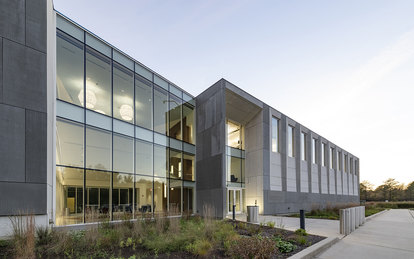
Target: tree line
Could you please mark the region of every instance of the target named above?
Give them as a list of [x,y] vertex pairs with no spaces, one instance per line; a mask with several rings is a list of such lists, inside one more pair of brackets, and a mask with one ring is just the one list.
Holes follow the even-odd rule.
[[366,180],[360,183],[360,199],[368,201],[386,201],[384,200],[393,201],[414,201],[414,181],[406,185],[397,181],[393,178],[389,178],[383,182],[383,184],[375,188],[373,184]]

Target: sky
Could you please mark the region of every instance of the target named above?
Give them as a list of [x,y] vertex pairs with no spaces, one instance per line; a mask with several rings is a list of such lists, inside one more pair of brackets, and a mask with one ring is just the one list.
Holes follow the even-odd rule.
[[196,96],[222,77],[356,156],[360,158],[360,181],[367,180],[377,186],[390,177],[406,184],[414,180],[414,171],[410,161],[414,158],[414,2],[410,0],[337,0],[268,1],[176,0],[131,1],[87,0],[54,0],[55,9],[176,84],[190,93]]

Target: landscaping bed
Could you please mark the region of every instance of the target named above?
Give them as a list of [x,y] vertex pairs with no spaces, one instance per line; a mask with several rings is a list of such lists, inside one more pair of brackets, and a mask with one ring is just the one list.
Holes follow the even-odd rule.
[[194,217],[185,219],[177,218],[160,218],[152,220],[124,221],[118,224],[111,224],[107,222],[101,223],[98,227],[86,230],[69,231],[61,230],[35,229],[33,224],[25,222],[19,224],[20,229],[15,230],[12,240],[0,241],[0,258],[135,258],[192,258],[196,257],[203,258],[286,258],[324,239],[323,237],[308,234],[304,231],[298,230],[294,232],[282,229],[275,228],[273,223],[258,225],[228,220],[215,220],[206,218]]

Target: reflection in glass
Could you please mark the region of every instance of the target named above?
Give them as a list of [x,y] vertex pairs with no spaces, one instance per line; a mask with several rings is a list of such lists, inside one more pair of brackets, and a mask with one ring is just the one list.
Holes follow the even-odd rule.
[[313,138],[312,139],[312,161],[315,165],[317,162],[317,139]]
[[[111,116],[112,115],[111,110],[111,60],[105,56],[92,49],[87,46],[86,59],[86,108],[93,110],[97,112]],[[77,95],[82,105],[84,101],[84,95],[83,90]]]
[[133,108],[134,106],[133,102],[134,96],[134,86],[133,73],[127,69],[118,64],[114,63],[113,70],[113,112],[115,118],[129,122],[134,124],[134,112]]
[[56,225],[60,226],[63,225],[69,225],[74,224],[83,223],[83,178],[84,170],[82,169],[68,168],[56,166]]
[[166,213],[167,211],[167,191],[166,178],[155,178],[154,176],[154,209],[155,213]]
[[181,213],[181,196],[182,182],[183,181],[179,180],[170,179],[169,182],[169,214],[172,215],[180,215]]
[[305,161],[307,160],[307,151],[306,134],[303,132],[301,132],[301,143],[300,141],[301,147],[301,159]]
[[326,151],[326,144],[324,143],[322,143],[321,148],[321,162],[322,166],[327,166]]
[[128,137],[116,134],[113,134],[113,170],[117,172],[122,172],[133,173],[134,171],[134,143],[133,138]]
[[294,127],[293,127],[289,125],[288,128],[288,156],[290,157],[294,157]]
[[130,174],[113,173],[113,184],[112,197],[113,219],[115,220],[128,219],[132,218],[133,204],[133,197],[134,179],[134,175]]
[[86,170],[86,189],[85,214],[85,218],[86,222],[97,222],[110,219],[111,208],[110,201],[111,172],[96,171],[92,170]]
[[188,104],[184,104],[182,107],[183,111],[183,117],[182,121],[183,125],[183,141],[193,144],[195,144],[195,130],[194,111],[194,107]]
[[194,155],[184,153],[183,158],[183,178],[184,180],[193,181],[195,180],[194,169],[195,163],[194,165],[195,157]]
[[83,125],[65,120],[57,119],[56,124],[56,165],[63,165],[79,167],[84,167],[84,129]]
[[143,215],[141,214],[149,213],[153,212],[152,198],[153,192],[152,194],[153,186],[153,179],[152,177],[148,177],[136,175],[135,186],[135,212],[136,216]]
[[152,129],[152,83],[147,80],[143,78],[136,74],[135,85],[135,107],[136,125],[149,129]]
[[240,158],[229,156],[227,156],[227,181],[232,182],[242,183],[242,159]]
[[162,134],[167,135],[168,131],[167,115],[168,113],[168,99],[167,92],[164,90],[157,87],[155,88],[154,89],[154,131],[158,132]]
[[153,159],[153,152],[152,148],[153,144],[151,143],[139,140],[135,140],[136,146],[136,174],[147,175],[152,176],[153,174],[152,169]]
[[111,133],[103,130],[87,127],[86,132],[86,164],[87,168],[97,169],[104,170],[112,170],[112,166],[111,163],[112,159],[111,155],[112,147],[112,142]]
[[78,94],[83,90],[84,80],[84,52],[83,43],[80,42],[66,34],[58,31],[56,39],[56,68],[57,98],[73,104],[83,106],[83,102],[79,101]]
[[243,131],[243,127],[239,124],[227,120],[226,127],[227,125],[227,145],[231,147],[239,149],[243,149],[244,148],[243,141],[244,135]]
[[182,170],[181,153],[182,152],[178,151],[170,149],[169,164],[169,177],[172,178],[182,178]]
[[272,118],[272,152],[279,152],[278,141],[279,143],[279,120],[277,118],[273,117]]
[[168,170],[168,161],[167,159],[168,155],[167,153],[168,151],[166,147],[157,145],[154,145],[154,176],[165,177],[167,176]]
[[182,139],[181,128],[181,120],[182,112],[181,110],[182,106],[181,102],[182,103],[181,99],[178,98],[171,94],[169,96],[169,136],[173,138],[181,140]]

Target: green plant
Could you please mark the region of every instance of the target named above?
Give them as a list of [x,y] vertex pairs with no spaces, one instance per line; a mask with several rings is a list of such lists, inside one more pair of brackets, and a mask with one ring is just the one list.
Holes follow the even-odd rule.
[[266,223],[267,226],[273,228],[275,227],[275,222],[271,221],[270,221]]
[[296,236],[295,240],[297,244],[301,245],[305,245],[307,242],[307,238],[304,236]]
[[205,239],[199,239],[201,240],[196,240],[194,243],[187,245],[185,249],[189,252],[195,255],[204,256],[205,256],[209,253],[212,248],[212,246],[211,242]]
[[282,253],[289,253],[296,249],[296,246],[288,241],[283,240],[279,237],[275,237],[274,240],[276,243],[276,248]]
[[305,229],[298,229],[294,232],[298,235],[303,236],[307,236],[308,234]]

